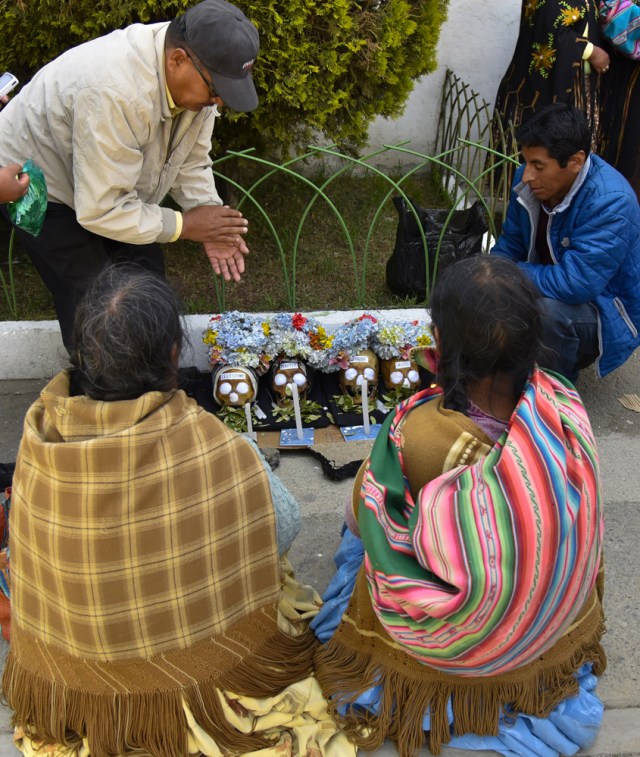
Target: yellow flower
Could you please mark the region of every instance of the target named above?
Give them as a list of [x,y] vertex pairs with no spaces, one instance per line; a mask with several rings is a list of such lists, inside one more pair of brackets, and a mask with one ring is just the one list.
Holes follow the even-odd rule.
[[315,334],[310,334],[310,346],[315,350],[327,349],[332,345],[334,337],[333,335],[328,335],[323,326],[319,326]]
[[417,346],[422,347],[426,347],[431,345],[432,341],[431,337],[427,334],[423,334],[417,337]]
[[556,50],[549,45],[542,45],[534,45],[534,51],[532,54],[532,62],[531,67],[533,68],[544,76],[546,76],[547,72],[552,68],[556,58]]
[[270,324],[267,322],[262,322],[262,329],[265,336],[269,336],[271,332]]
[[561,11],[561,21],[562,25],[567,26],[571,26],[581,18],[583,14],[580,8],[570,7]]
[[215,347],[217,340],[218,332],[208,329],[203,337],[204,343]]

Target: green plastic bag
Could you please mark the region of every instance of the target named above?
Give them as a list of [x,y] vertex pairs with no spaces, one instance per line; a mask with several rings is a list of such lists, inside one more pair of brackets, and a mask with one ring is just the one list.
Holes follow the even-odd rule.
[[38,236],[43,226],[48,201],[46,181],[42,169],[31,160],[27,160],[23,167],[23,172],[29,175],[30,181],[27,193],[21,198],[7,205],[10,218],[14,225],[26,231],[34,236]]

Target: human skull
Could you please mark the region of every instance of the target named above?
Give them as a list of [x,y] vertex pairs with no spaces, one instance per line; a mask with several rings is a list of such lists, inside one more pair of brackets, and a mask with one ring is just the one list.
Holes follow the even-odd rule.
[[339,371],[339,385],[343,394],[350,394],[358,405],[362,403],[362,380],[367,379],[367,394],[370,400],[375,399],[379,368],[378,358],[373,351],[366,349],[353,355],[350,359],[348,367]]
[[381,361],[380,371],[385,388],[390,391],[395,390],[400,388],[414,392],[418,390],[421,380],[417,364],[413,359],[407,359],[392,358]]
[[232,366],[222,366],[217,369],[213,376],[213,395],[217,403],[223,406],[241,407],[256,400],[257,396],[257,378],[252,369],[246,367]]
[[291,359],[284,357],[274,362],[273,371],[272,388],[276,398],[276,402],[278,406],[282,407],[290,405],[291,401],[291,391],[290,384],[295,383],[298,389],[299,396],[301,400],[306,399],[307,392],[309,388],[309,384],[306,365],[302,362],[296,359]]

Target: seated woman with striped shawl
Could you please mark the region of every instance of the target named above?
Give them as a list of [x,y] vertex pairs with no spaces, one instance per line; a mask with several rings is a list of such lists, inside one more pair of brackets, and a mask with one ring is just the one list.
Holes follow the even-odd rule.
[[294,581],[283,556],[300,525],[296,504],[282,486],[276,487],[254,447],[177,389],[177,369],[183,335],[177,298],[165,280],[138,269],[110,267],[97,277],[77,311],[71,369],[52,379],[27,414],[13,482],[11,520],[12,640],[3,678],[3,692],[15,712],[16,744],[24,754],[106,757],[129,754],[171,757],[238,754],[343,756],[356,750],[336,729],[311,671],[315,640],[304,619],[316,613],[320,598]]
[[431,310],[437,349],[428,361],[438,384],[410,398],[390,414],[356,479],[345,535],[336,559],[339,568],[324,597],[325,606],[311,624],[323,645],[315,654],[316,674],[336,716],[354,742],[371,751],[388,738],[393,739],[402,757],[414,756],[425,740],[436,755],[443,744],[468,749],[492,749],[510,755],[570,755],[593,740],[601,721],[603,706],[592,691],[607,662],[600,644],[603,627],[599,575],[603,529],[600,477],[593,433],[585,409],[573,386],[559,376],[536,368],[541,332],[536,291],[514,263],[493,257],[480,256],[454,264],[440,276],[432,294]]

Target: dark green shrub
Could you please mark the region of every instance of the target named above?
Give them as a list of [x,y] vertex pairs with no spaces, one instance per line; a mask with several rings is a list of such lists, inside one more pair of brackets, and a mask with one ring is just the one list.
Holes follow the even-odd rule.
[[[448,0],[237,0],[237,4],[254,22],[261,33],[261,54],[253,74],[262,100],[258,111],[226,120],[215,133],[221,147],[239,149],[254,146],[263,152],[285,151],[313,140],[335,142],[345,149],[357,149],[365,143],[368,127],[375,116],[397,117],[403,109],[415,78],[436,68],[436,43]],[[147,22],[169,19],[191,6],[195,0],[19,0],[3,3],[0,31],[3,42],[0,54],[1,67],[12,71],[25,81],[42,65],[71,46],[137,21]]]

